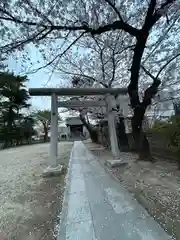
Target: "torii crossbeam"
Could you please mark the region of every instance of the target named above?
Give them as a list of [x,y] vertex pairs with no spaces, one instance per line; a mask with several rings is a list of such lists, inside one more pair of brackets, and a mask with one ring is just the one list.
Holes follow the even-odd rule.
[[113,94],[111,95],[127,94],[127,88],[30,88],[29,91],[30,95],[35,96],[50,96],[53,94],[55,94],[59,96],[79,96],[98,95]]
[[106,106],[106,102],[101,100],[102,101],[90,100],[81,101],[79,100],[80,101],[76,100],[72,100],[68,101],[58,101],[58,107],[69,108],[81,108],[96,107],[101,107]]

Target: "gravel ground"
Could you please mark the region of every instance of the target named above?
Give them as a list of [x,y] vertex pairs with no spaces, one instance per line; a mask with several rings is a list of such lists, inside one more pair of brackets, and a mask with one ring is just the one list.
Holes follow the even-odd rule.
[[[163,161],[163,159],[157,159],[156,163],[144,162],[142,161],[136,162],[137,156],[131,153],[121,153],[121,157],[127,156],[129,154],[129,158],[131,158],[133,162],[121,166],[109,169],[108,170],[127,190],[131,192],[134,196],[147,210],[162,226],[166,230],[176,239],[180,240],[180,170],[177,169],[177,164],[169,161]],[[91,152],[96,156],[98,161],[103,165],[105,164],[107,160],[113,159],[110,151],[106,150],[98,149],[102,146],[91,143],[85,143]]]
[[[41,175],[42,171],[48,166],[48,156],[49,144],[38,144],[36,145],[26,146],[0,151],[0,228],[0,240],[50,240],[55,239],[54,235],[55,235],[54,227],[57,221],[63,197],[65,171],[62,176],[50,178],[42,178]],[[69,156],[72,147],[72,143],[68,142],[61,142],[59,145],[58,161],[66,165],[68,164]]]

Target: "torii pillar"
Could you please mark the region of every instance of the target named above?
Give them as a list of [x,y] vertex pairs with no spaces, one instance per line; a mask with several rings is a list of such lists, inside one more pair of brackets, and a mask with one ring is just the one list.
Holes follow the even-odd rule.
[[108,117],[108,125],[110,141],[111,146],[111,150],[112,154],[115,159],[119,159],[120,155],[120,153],[118,143],[116,131],[116,124],[115,120],[116,118],[116,114],[114,110],[112,109],[116,109],[116,101],[114,96],[109,94],[107,95],[106,96],[107,109]]
[[51,124],[50,128],[51,132],[50,145],[50,155],[49,162],[51,167],[57,167],[58,163],[57,165],[58,146],[58,111],[57,96],[54,92],[51,97]]

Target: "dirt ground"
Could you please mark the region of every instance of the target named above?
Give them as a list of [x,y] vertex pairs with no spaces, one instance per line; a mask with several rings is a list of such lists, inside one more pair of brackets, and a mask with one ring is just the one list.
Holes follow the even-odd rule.
[[[177,164],[166,160],[160,159],[156,159],[156,163],[153,164],[149,162],[136,162],[137,156],[131,153],[121,153],[121,158],[127,157],[132,160],[130,163],[117,167],[111,169],[106,166],[106,170],[116,178],[128,191],[132,193],[139,203],[144,206],[154,219],[170,234],[176,239],[180,240],[180,170],[177,169]],[[106,161],[112,159],[111,153],[107,150],[102,150],[102,146],[91,143],[85,143],[86,145],[97,158],[101,165],[105,165]]]
[[[58,177],[42,178],[41,174],[48,165],[48,158],[49,144],[39,144],[35,145],[9,149],[0,151],[0,240],[53,240],[56,236],[57,228],[56,228],[60,212],[63,196],[65,171],[64,174]],[[60,142],[58,148],[59,148],[58,161],[62,163],[67,167],[70,153],[72,146],[72,142]]]

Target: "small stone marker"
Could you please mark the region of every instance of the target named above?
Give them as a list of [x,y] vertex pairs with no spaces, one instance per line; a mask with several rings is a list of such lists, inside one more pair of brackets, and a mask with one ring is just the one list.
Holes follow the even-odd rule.
[[59,165],[56,167],[50,167],[46,168],[42,174],[42,177],[46,178],[44,177],[50,177],[60,175],[63,173],[64,167],[63,165]]
[[107,165],[112,168],[114,167],[121,166],[129,163],[126,163],[128,162],[119,159],[117,160],[109,160],[107,161]]

